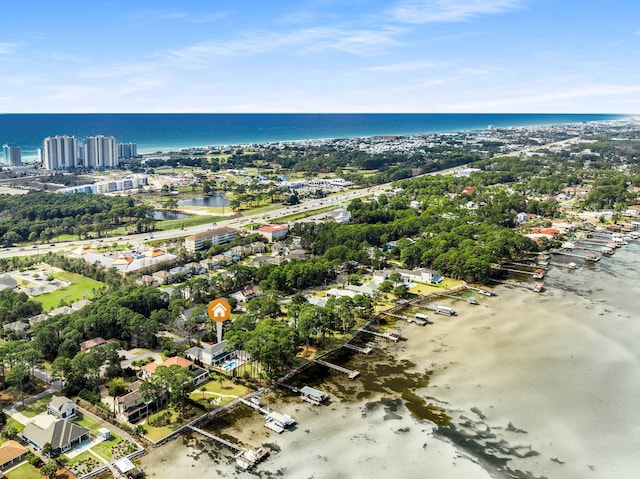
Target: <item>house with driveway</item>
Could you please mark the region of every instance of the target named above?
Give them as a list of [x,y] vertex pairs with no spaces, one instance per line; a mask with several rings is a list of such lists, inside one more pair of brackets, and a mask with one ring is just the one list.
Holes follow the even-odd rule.
[[76,409],[72,401],[68,398],[64,396],[53,396],[49,403],[47,407],[47,413],[53,415],[59,419],[70,419],[76,417]]

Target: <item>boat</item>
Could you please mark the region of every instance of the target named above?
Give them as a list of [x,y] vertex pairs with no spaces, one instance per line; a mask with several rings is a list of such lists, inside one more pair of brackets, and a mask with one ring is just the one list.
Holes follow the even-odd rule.
[[530,287],[532,291],[537,292],[542,292],[545,290],[544,283],[540,282],[536,282]]
[[600,256],[595,253],[591,252],[590,252],[585,255],[585,260],[588,261],[592,262],[596,262],[600,260]]
[[261,447],[254,451],[252,450],[244,450],[239,452],[235,457],[236,464],[243,470],[248,470],[254,467],[258,463],[268,456],[269,451]]
[[538,270],[537,268],[533,274],[533,279],[543,279],[545,274],[545,272],[544,270],[539,268]]

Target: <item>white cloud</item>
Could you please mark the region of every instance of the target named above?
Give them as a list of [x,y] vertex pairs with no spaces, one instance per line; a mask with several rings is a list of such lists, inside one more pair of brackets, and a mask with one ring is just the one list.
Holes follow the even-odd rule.
[[225,12],[216,12],[203,14],[189,13],[182,11],[167,11],[145,10],[139,10],[133,15],[136,17],[141,17],[147,20],[155,20],[172,22],[173,21],[181,21],[187,23],[207,23],[219,20],[228,14]]
[[526,0],[404,0],[389,10],[391,17],[397,21],[412,24],[465,21],[481,15],[499,14],[519,8],[524,4]]
[[353,30],[334,28],[320,27],[316,28],[302,29],[284,33],[263,32],[250,34],[238,39],[226,42],[202,42],[177,50],[169,50],[166,55],[168,59],[176,60],[190,63],[209,62],[211,57],[220,56],[254,55],[283,50],[295,50],[299,53],[305,53],[332,50],[337,50],[355,54],[372,54],[378,52],[379,47],[386,47],[398,44],[395,36],[399,33],[399,29],[367,30]]
[[603,99],[613,97],[621,97],[625,98],[631,95],[637,95],[640,91],[640,85],[592,84],[594,85],[584,85],[557,91],[551,93],[543,92],[538,93],[507,95],[491,100],[475,101],[448,105],[449,110],[462,111],[521,111],[524,106],[527,111],[540,110],[540,105],[547,111],[554,111],[554,104],[560,102],[582,98],[588,98],[591,105],[598,99]]
[[10,55],[14,54],[17,49],[19,48],[21,44],[17,43],[0,42],[0,55]]
[[417,61],[412,62],[398,63],[386,65],[373,66],[364,69],[367,71],[392,72],[413,71],[434,68],[442,64],[437,62]]

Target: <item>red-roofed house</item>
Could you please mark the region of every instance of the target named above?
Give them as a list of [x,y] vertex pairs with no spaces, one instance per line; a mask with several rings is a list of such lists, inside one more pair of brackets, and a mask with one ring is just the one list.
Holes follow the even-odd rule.
[[141,372],[142,378],[147,380],[151,378],[151,377],[159,366],[168,366],[176,365],[186,369],[191,373],[193,382],[196,386],[209,378],[209,372],[199,367],[190,360],[180,357],[175,356],[167,359],[162,363],[150,363],[143,366]]

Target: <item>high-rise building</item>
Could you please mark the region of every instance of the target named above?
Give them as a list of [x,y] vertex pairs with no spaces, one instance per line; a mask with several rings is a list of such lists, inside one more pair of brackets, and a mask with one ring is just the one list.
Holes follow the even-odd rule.
[[116,139],[113,137],[106,137],[102,135],[86,136],[83,155],[84,166],[89,169],[93,169],[114,168],[118,166],[118,151]]
[[118,145],[118,154],[119,158],[134,158],[138,156],[137,151],[137,143],[123,143]]
[[3,144],[4,160],[4,164],[10,166],[21,166],[21,151],[20,147],[14,144]]
[[78,151],[76,136],[59,135],[54,137],[48,137],[44,139],[42,154],[43,167],[48,170],[62,170],[77,167]]

